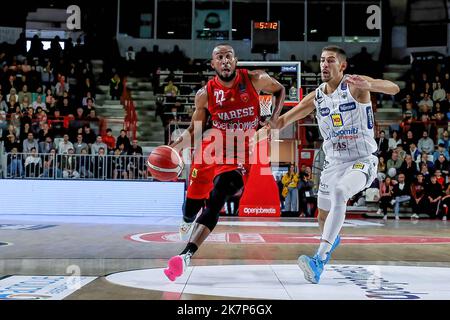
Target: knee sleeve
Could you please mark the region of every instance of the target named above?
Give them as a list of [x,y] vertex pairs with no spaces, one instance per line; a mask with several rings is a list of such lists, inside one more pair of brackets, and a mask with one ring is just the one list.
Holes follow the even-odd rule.
[[346,207],[346,203],[350,196],[348,196],[349,192],[349,188],[344,185],[346,184],[337,185],[331,194],[331,208],[329,213],[325,221],[322,235],[321,239],[327,241],[330,245],[334,243],[336,237],[339,233],[343,225],[345,219]]
[[196,216],[201,209],[205,206],[205,200],[203,199],[198,199],[186,198],[186,200],[183,206],[183,218],[185,222],[192,222],[195,220]]
[[242,189],[243,185],[243,181],[242,176],[239,172],[235,171],[229,171],[221,174],[217,176],[214,182],[214,187],[210,194],[210,197],[207,203],[205,210],[203,210],[202,214],[198,217],[197,222],[206,226],[211,232],[215,227],[219,218],[220,211],[223,207],[227,199],[235,194]]
[[243,186],[243,180],[242,176],[238,171],[234,170],[234,171],[225,172],[217,176],[214,181],[214,187],[213,191],[216,191],[221,194],[225,195],[225,197],[229,197],[235,194],[240,191]]

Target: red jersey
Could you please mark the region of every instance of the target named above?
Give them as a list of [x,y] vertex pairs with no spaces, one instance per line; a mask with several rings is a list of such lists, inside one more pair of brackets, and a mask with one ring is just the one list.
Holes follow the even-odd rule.
[[259,118],[260,114],[259,107],[259,96],[254,87],[248,75],[248,70],[244,69],[237,69],[235,80],[231,88],[224,87],[219,81],[217,75],[207,83],[208,99],[208,110],[211,116],[212,127],[223,131],[230,130],[241,130],[246,131],[250,129],[256,130],[259,124]]
[[[216,77],[207,82],[208,110],[210,114],[209,129],[204,132],[201,146],[194,151],[194,162],[191,167],[190,180],[186,197],[196,199],[207,199],[214,186],[213,181],[216,176],[222,173],[238,169],[243,173],[243,179],[245,184],[250,167],[248,153],[249,136],[244,141],[245,135],[250,130],[256,131],[259,125],[260,117],[259,96],[252,84],[246,69],[237,69],[233,85],[229,88],[222,86]],[[217,141],[220,137],[221,141]]]
[[[248,163],[248,148],[250,136],[249,130],[257,131],[259,125],[260,117],[259,96],[254,87],[248,75],[248,70],[244,69],[237,69],[233,85],[229,88],[222,85],[219,81],[217,76],[207,82],[208,103],[208,110],[210,114],[210,120],[211,128],[204,133],[202,146],[203,152],[203,160],[206,160],[214,156],[214,164],[241,164]],[[216,141],[221,135],[222,141]]]

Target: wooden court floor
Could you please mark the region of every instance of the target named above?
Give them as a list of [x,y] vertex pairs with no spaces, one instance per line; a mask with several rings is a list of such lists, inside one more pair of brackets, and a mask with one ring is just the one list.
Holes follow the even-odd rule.
[[[359,276],[369,273],[383,283],[408,283],[402,291],[417,292],[431,290],[419,298],[430,298],[434,294],[430,288],[448,280],[439,290],[450,298],[450,223],[437,220],[389,220],[384,223],[381,219],[361,220],[347,220],[341,233],[342,242],[335,252],[323,275],[323,282],[317,285],[308,284],[296,264],[299,254],[313,255],[317,247],[319,234],[317,224],[313,219],[285,218],[278,219],[222,217],[214,232],[193,258],[186,274],[173,283],[164,278],[162,271],[170,257],[179,253],[184,247],[177,234],[178,217],[163,217],[137,223],[105,220],[70,220],[50,218],[46,221],[29,216],[18,220],[13,217],[2,217],[0,227],[0,253],[0,291],[2,281],[14,276],[65,276],[76,266],[82,276],[93,277],[92,281],[64,297],[69,300],[128,299],[258,299],[314,299],[316,293],[323,298],[322,289],[331,294],[324,299],[365,299],[368,295],[351,275]],[[342,286],[348,288],[349,296],[342,296]]]

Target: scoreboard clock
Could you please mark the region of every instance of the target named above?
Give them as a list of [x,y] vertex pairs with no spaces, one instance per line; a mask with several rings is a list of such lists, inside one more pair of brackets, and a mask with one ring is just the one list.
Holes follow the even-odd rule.
[[256,21],[252,20],[251,25],[251,35],[252,53],[275,53],[275,54],[279,52],[280,30],[280,21]]

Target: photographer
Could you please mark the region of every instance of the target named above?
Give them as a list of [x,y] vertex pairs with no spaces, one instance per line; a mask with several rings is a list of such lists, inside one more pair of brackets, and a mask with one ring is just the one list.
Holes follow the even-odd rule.
[[311,217],[314,215],[316,203],[316,198],[313,190],[314,184],[312,177],[311,170],[308,166],[304,173],[300,173],[300,178],[298,186],[299,192],[299,202],[301,214],[299,215],[302,217]]

